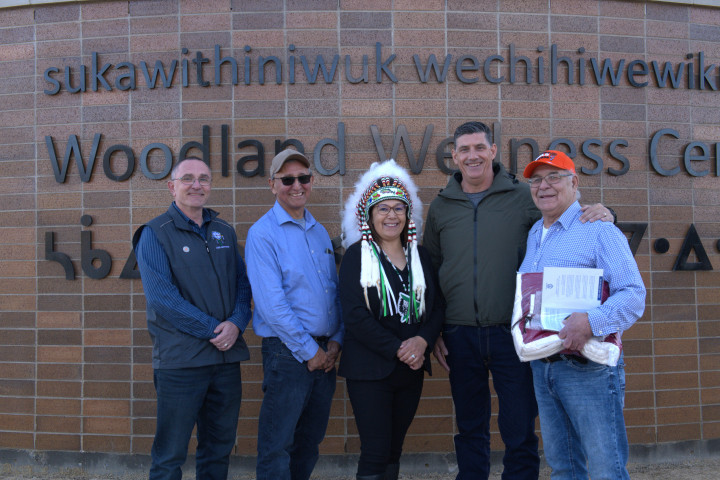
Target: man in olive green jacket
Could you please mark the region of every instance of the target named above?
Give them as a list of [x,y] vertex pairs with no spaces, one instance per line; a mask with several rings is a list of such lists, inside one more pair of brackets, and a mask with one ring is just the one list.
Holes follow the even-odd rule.
[[[442,337],[436,343],[434,353],[441,365],[449,371],[459,433],[454,438],[459,471],[456,479],[488,479],[490,464],[490,403],[489,372],[499,401],[498,425],[505,447],[503,479],[537,479],[539,474],[538,440],[535,434],[536,405],[530,367],[518,360],[510,333],[510,326],[515,288],[515,275],[524,257],[528,230],[541,216],[534,204],[527,184],[518,182],[501,164],[493,162],[497,151],[489,128],[481,122],[467,122],[456,129],[454,137],[453,160],[459,170],[430,205],[423,240],[438,270],[440,286],[447,303]],[[597,204],[585,211],[583,221],[612,220],[613,216],[604,206]]]

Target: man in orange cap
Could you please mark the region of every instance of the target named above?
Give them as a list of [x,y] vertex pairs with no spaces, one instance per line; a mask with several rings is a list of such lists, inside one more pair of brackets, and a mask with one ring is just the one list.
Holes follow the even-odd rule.
[[542,272],[545,267],[587,268],[602,269],[603,279],[609,283],[610,295],[604,303],[586,312],[577,310],[567,317],[558,335],[563,341],[564,352],[531,362],[546,459],[552,470],[552,478],[562,480],[580,478],[605,479],[630,479],[626,467],[628,456],[628,443],[623,415],[624,397],[624,368],[622,356],[616,365],[607,365],[594,362],[579,353],[591,337],[603,338],[613,332],[619,337],[643,314],[645,302],[645,288],[626,238],[618,228],[607,222],[585,223],[580,222],[581,208],[577,200],[579,179],[572,160],[563,152],[550,150],[543,153],[526,167],[523,174],[528,180],[533,201],[543,215],[528,233],[526,256],[518,272]]

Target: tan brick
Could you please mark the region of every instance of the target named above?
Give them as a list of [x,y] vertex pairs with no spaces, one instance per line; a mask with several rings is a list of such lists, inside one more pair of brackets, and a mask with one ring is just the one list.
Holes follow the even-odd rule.
[[21,329],[10,330],[0,329],[0,344],[7,345],[35,345],[35,330],[19,330]]
[[720,434],[720,422],[707,422],[702,424],[702,430],[703,436],[707,436],[707,438],[717,438],[718,434]]
[[681,372],[696,371],[698,368],[698,361],[697,357],[693,355],[681,356],[659,356],[655,358],[655,370],[658,372]]
[[697,341],[688,339],[676,339],[674,340],[657,340],[653,342],[656,355],[667,355],[688,354],[697,353]]
[[153,436],[147,436],[145,437],[137,437],[133,438],[132,449],[132,453],[136,453],[148,455],[150,454],[151,448],[153,441]]
[[76,364],[45,363],[47,364],[38,364],[37,371],[37,375],[39,379],[66,380],[79,380],[81,376],[81,371],[82,365]]
[[131,340],[129,331],[125,330],[110,330],[106,329],[100,330],[90,330],[86,329],[84,332],[84,344],[87,345],[115,346],[130,345]]
[[81,362],[82,349],[78,347],[58,346],[43,346],[37,348],[39,362]]
[[0,363],[0,378],[7,379],[33,379],[35,372],[35,367],[33,364],[25,363]]
[[129,436],[117,435],[95,435],[85,434],[83,437],[83,447],[84,451],[97,452],[130,453],[131,438]]
[[84,386],[84,398],[98,398],[111,399],[130,398],[130,388],[129,384],[121,382],[107,382],[87,381]]
[[669,442],[673,441],[675,442],[687,440],[694,438],[699,438],[700,430],[700,424],[696,423],[692,424],[682,424],[676,425],[658,426],[657,431],[657,442]]
[[80,450],[80,435],[74,434],[37,433],[35,445],[37,449],[44,450],[55,450],[76,451]]
[[43,397],[54,397],[79,398],[82,390],[82,385],[80,382],[70,381],[37,381],[37,395]]
[[10,432],[3,431],[3,434],[0,438],[0,447],[11,449],[32,449],[35,447],[32,433]]
[[65,433],[75,433],[79,432],[81,421],[80,417],[58,416],[36,416],[37,431],[42,432]]
[[26,346],[4,346],[0,351],[0,361],[6,362],[6,361],[29,362],[35,361],[35,351],[34,347]]
[[3,426],[3,430],[18,431],[32,431],[34,428],[34,415],[0,414],[0,422]]
[[628,427],[627,429],[628,439],[630,443],[635,444],[648,444],[652,443],[656,441],[656,437],[655,432],[653,428],[643,427],[634,428]]
[[126,435],[130,433],[130,418],[102,417],[86,416],[83,420],[83,432],[91,434],[111,434]]

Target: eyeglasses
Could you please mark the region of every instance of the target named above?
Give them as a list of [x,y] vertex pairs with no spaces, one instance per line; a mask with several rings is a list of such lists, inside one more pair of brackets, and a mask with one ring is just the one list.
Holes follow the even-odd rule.
[[553,185],[559,183],[562,177],[574,176],[572,173],[562,174],[554,172],[542,177],[537,176],[531,178],[527,180],[531,188],[539,188],[544,179],[548,185]]
[[284,186],[292,186],[295,182],[296,178],[300,184],[305,185],[309,183],[312,177],[312,174],[303,174],[305,175],[300,175],[296,177],[295,176],[275,177],[274,180],[280,180]]
[[174,180],[179,180],[182,184],[190,186],[193,185],[196,181],[202,186],[209,186],[211,182],[211,178],[208,176],[200,176],[198,179],[191,175],[186,175],[179,178],[171,179]]
[[378,215],[383,216],[387,216],[393,210],[397,216],[404,216],[407,210],[407,205],[402,204],[396,206],[392,208],[384,205],[380,205],[376,207],[375,211]]

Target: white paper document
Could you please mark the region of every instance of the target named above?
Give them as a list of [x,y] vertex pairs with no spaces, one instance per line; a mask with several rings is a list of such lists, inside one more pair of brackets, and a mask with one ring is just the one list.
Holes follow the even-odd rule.
[[574,312],[586,312],[600,305],[603,285],[603,269],[582,268],[545,267],[543,271],[543,279],[541,313],[541,321],[543,330],[558,331],[563,328],[563,320]]

